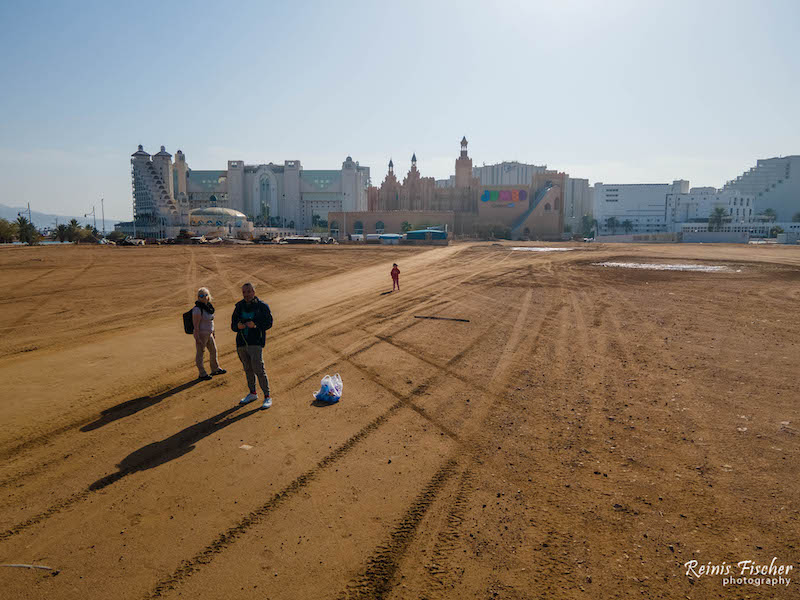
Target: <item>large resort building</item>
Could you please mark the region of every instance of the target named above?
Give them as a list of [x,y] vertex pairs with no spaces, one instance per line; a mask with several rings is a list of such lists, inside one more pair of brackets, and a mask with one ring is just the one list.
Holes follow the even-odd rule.
[[452,185],[438,185],[434,177],[423,177],[417,167],[416,155],[411,156],[411,167],[401,182],[395,173],[393,160],[389,160],[389,170],[380,187],[369,187],[367,211],[329,213],[329,226],[331,235],[340,239],[349,236],[389,232],[396,233],[409,227],[443,226],[457,235],[469,236],[489,228],[496,231],[507,230],[513,239],[562,239],[565,223],[565,200],[568,192],[572,203],[569,208],[580,222],[580,216],[588,213],[590,198],[587,180],[570,180],[566,174],[537,167],[529,171],[531,178],[486,184],[475,173],[468,151],[468,141],[462,138],[460,155],[455,161],[455,175],[451,177]]
[[339,170],[304,170],[299,160],[288,160],[281,164],[246,165],[242,160],[229,160],[225,170],[191,170],[182,150],[176,152],[174,161],[164,147],[152,157],[141,145],[131,158],[134,221],[117,225],[123,232],[144,237],[176,237],[182,228],[201,233],[253,236],[263,227],[289,232],[328,231],[331,236],[341,239],[353,234],[399,232],[408,226],[447,226],[450,232],[469,236],[486,227],[510,230],[514,238],[560,239],[565,226],[590,211],[588,182],[542,167],[517,163],[480,167],[477,173],[467,152],[468,142],[463,137],[451,185],[441,188],[433,177],[424,177],[418,169],[416,155],[412,156],[410,169],[401,182],[390,159],[388,173],[379,187],[370,187],[370,169],[347,157]]
[[[246,165],[240,160],[229,160],[226,170],[191,170],[181,149],[176,152],[174,161],[164,147],[152,157],[140,146],[131,159],[134,222],[118,224],[117,228],[127,233],[148,237],[175,237],[181,229],[197,228],[198,219],[192,218],[196,211],[203,211],[203,217],[216,214],[209,209],[227,209],[219,215],[239,214],[238,223],[250,222],[250,226],[243,225],[245,231],[252,231],[254,227],[270,227],[294,230],[310,230],[315,224],[327,221],[328,212],[366,210],[370,170],[347,156],[340,170],[304,170],[299,160],[287,160],[281,165],[272,164]],[[217,227],[213,217],[207,227]],[[228,234],[236,233],[233,227],[228,227]],[[228,219],[219,227],[231,225]]]

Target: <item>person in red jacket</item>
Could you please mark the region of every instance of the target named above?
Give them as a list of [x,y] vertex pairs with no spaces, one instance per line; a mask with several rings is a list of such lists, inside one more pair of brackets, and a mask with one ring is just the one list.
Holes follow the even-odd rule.
[[393,282],[393,292],[395,288],[399,291],[400,290],[399,283],[399,279],[400,271],[397,264],[395,262],[391,271],[391,275]]

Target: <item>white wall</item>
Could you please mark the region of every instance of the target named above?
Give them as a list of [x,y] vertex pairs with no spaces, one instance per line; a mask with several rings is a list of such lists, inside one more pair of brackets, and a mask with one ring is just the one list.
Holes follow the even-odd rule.
[[611,230],[606,227],[607,218],[615,217],[619,223],[617,232],[623,233],[622,222],[629,220],[633,225],[632,233],[643,233],[664,232],[668,230],[666,207],[667,193],[689,192],[689,181],[678,180],[670,184],[622,184],[616,185],[599,183],[595,184],[593,201],[594,207],[593,214],[598,223],[600,234],[606,234]]
[[745,223],[754,221],[756,213],[754,198],[734,190],[716,190],[712,188],[693,188],[690,194],[667,194],[667,222],[671,231],[680,231],[680,224],[690,222],[708,221],[715,208],[719,207],[724,209],[732,222]]

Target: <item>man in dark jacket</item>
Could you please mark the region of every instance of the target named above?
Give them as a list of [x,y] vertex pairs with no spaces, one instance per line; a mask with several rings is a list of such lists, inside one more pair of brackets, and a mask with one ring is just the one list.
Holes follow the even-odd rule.
[[268,305],[256,297],[254,286],[250,283],[245,283],[242,287],[243,300],[236,303],[231,320],[231,329],[237,333],[236,339],[237,353],[243,365],[249,390],[249,394],[239,401],[241,405],[247,404],[257,399],[256,388],[256,377],[265,396],[261,409],[268,409],[272,404],[268,380],[265,370],[262,354],[265,343],[265,333],[272,327],[273,319]]

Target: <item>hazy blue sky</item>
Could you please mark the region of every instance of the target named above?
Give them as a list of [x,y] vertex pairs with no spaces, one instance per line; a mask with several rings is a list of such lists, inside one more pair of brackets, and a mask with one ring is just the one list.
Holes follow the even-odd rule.
[[252,163],[300,159],[305,168],[338,169],[347,155],[372,168],[373,184],[382,181],[390,156],[403,176],[415,151],[423,175],[443,178],[452,175],[461,137],[466,134],[475,165],[511,160],[542,164],[594,182],[635,183],[689,179],[693,186],[722,184],[766,157],[800,153],[800,1],[560,1],[248,2],[5,2],[0,3],[0,203],[62,214],[86,212],[104,196],[107,217],[131,217],[130,155],[141,142],[149,152],[183,150],[192,169],[224,169],[229,158]]

